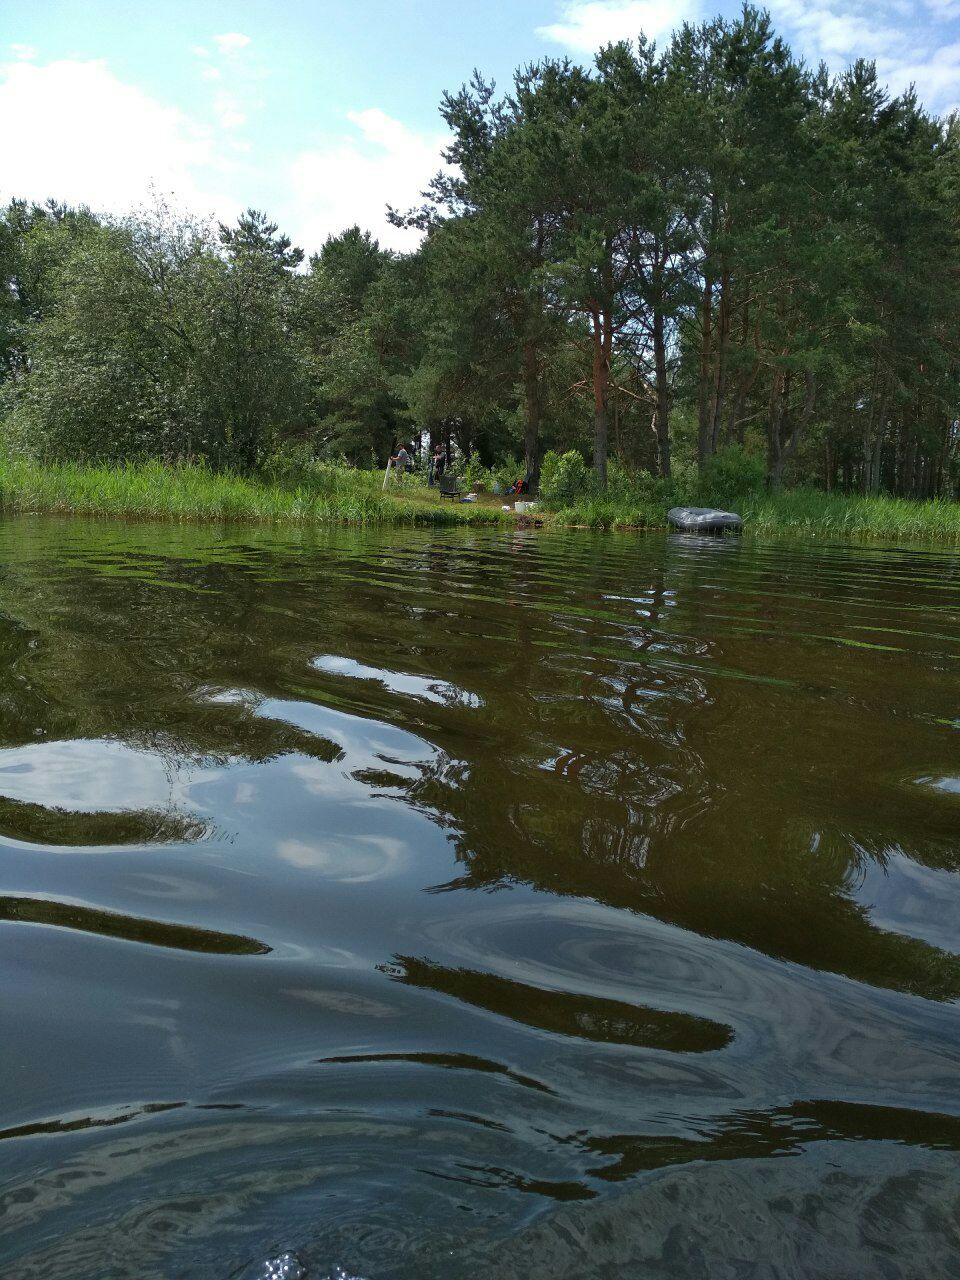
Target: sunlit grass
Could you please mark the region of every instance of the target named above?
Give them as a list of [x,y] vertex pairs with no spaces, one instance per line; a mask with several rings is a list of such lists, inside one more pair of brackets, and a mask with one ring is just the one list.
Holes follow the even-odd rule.
[[[731,501],[713,501],[709,495],[674,499],[677,505],[714,505],[737,512],[744,517],[744,531],[747,536],[768,537],[782,535],[837,538],[960,543],[960,503],[942,500],[917,501],[881,496],[870,497],[837,494],[802,488],[775,493],[759,492]],[[633,500],[620,495],[612,497],[587,496],[556,511],[556,523],[598,529],[652,529],[665,527],[669,499],[657,504],[640,496]]]
[[437,493],[410,481],[382,494],[382,474],[318,464],[298,473],[295,482],[218,472],[197,464],[166,465],[157,461],[119,465],[47,464],[0,459],[0,506],[9,511],[94,515],[177,521],[215,520],[284,523],[338,522],[355,524],[442,525],[498,523],[503,517],[497,509],[441,501]]
[[845,495],[810,489],[795,489],[776,494],[758,494],[744,500],[739,509],[748,531],[760,536],[786,533],[847,538],[960,543],[960,503],[943,500],[917,501],[886,496]]
[[556,522],[562,525],[595,529],[643,529],[662,528],[666,526],[666,507],[639,500],[633,501],[592,496],[566,506],[556,512]]
[[[314,463],[289,478],[246,477],[196,464],[167,465],[156,461],[123,465],[43,464],[17,459],[0,460],[0,506],[9,511],[92,515],[177,521],[253,521],[271,523],[345,523],[365,525],[428,525],[497,524],[507,518],[496,505],[450,503],[412,477],[382,493],[382,473]],[[776,494],[754,493],[730,505],[744,517],[747,536],[801,535],[807,537],[946,542],[960,544],[960,503],[832,494],[810,489],[795,489]],[[665,529],[666,502],[651,500],[649,494],[585,497],[546,517],[547,524],[598,529]]]

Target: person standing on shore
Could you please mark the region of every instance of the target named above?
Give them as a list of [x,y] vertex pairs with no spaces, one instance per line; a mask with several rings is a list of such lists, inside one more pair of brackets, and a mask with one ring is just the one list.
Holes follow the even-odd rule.
[[391,456],[390,461],[397,469],[401,475],[411,468],[412,464],[411,458],[405,446],[401,444],[396,454]]
[[435,449],[430,461],[429,482],[432,486],[434,482],[438,483],[444,472],[446,461],[444,452],[442,446],[438,444]]

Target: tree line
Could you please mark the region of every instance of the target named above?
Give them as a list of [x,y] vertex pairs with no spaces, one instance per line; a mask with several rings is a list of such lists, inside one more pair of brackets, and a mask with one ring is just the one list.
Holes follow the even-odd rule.
[[249,209],[233,227],[200,224],[162,207],[120,220],[57,204],[10,203],[0,220],[0,374],[5,447],[46,458],[206,458],[213,466],[254,469],[279,448],[379,465],[401,438],[441,440],[489,463],[510,455],[536,480],[545,449],[580,450],[602,488],[611,458],[627,471],[653,471],[667,482],[678,463],[706,468],[722,450],[761,460],[769,486],[798,482],[851,491],[954,496],[960,471],[960,122],[928,114],[912,89],[893,97],[864,60],[836,76],[798,61],[762,11],[746,6],[739,17],[683,26],[661,51],[642,38],[601,49],[589,70],[564,59],[522,67],[505,95],[481,77],[444,97],[440,111],[452,135],[444,165],[416,210],[391,210],[391,219],[424,233],[416,252],[392,254],[356,226],[330,238],[309,261],[265,214]]

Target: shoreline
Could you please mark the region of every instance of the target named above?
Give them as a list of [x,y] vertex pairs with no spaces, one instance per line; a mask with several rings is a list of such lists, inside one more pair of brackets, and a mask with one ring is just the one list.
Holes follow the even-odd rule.
[[[405,489],[381,492],[382,474],[320,464],[289,478],[264,475],[248,477],[213,471],[203,465],[151,462],[113,465],[45,464],[0,459],[0,510],[9,514],[65,516],[181,524],[223,523],[299,527],[326,525],[411,528],[470,527],[533,528],[551,531],[669,532],[666,511],[651,503],[618,497],[588,498],[557,511],[542,509],[531,515],[503,511],[501,498],[482,493],[474,504],[443,501],[436,490],[407,481]],[[960,546],[960,503],[937,500],[916,501],[884,496],[842,495],[795,488],[775,494],[760,493],[713,504],[738,509],[744,520],[743,536],[750,540],[793,538],[863,542],[913,542],[946,546]]]

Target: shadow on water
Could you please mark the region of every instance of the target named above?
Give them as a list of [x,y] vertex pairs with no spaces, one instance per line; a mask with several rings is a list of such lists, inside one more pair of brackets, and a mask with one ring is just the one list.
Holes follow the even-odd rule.
[[313,1277],[343,1267],[373,1278],[573,1275],[698,1277],[738,1265],[787,1277],[925,1276],[960,1268],[956,1221],[960,965],[955,679],[960,652],[960,560],[928,552],[693,543],[683,538],[219,530],[20,520],[0,525],[0,954],[5,1022],[18,1032],[0,1044],[7,1100],[1,1119],[0,1262],[23,1280],[236,1275],[293,1247]]

